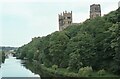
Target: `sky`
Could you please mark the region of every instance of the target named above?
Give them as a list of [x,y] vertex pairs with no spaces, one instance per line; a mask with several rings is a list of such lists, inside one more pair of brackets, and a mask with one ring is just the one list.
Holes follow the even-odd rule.
[[64,11],[72,11],[73,13],[73,23],[79,23],[84,21],[89,18],[89,12],[91,3],[92,4],[100,4],[101,6],[102,15],[109,13],[109,12],[117,9],[119,0],[0,0],[0,46],[8,46],[19,47],[30,42],[34,37],[40,37],[45,36],[59,30],[58,23],[58,14],[60,14]]

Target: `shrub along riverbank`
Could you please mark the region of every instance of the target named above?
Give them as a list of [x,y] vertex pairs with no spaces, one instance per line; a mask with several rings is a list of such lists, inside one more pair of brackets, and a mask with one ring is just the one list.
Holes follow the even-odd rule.
[[119,76],[111,74],[112,73],[109,73],[104,70],[100,70],[97,72],[98,71],[93,71],[91,67],[86,67],[82,68],[77,72],[72,71],[64,68],[59,68],[55,65],[54,65],[50,68],[45,67],[42,63],[39,67],[41,67],[41,68],[44,72],[48,72],[49,74],[50,75],[54,77],[119,77]]
[[84,79],[88,79],[87,78],[89,79],[90,77],[94,78],[98,77],[97,78],[99,77],[102,78],[100,77],[104,78],[108,77],[114,79],[115,78],[119,78],[119,76],[115,75],[114,75],[111,73],[109,73],[104,70],[97,71],[93,71],[91,67],[86,67],[82,68],[77,72],[73,71],[63,68],[58,68],[58,66],[54,65],[53,66],[48,68],[49,67],[44,66],[43,64],[39,64],[37,61],[33,61],[32,63],[28,61],[27,61],[25,65],[25,67],[26,67],[32,71],[33,72],[37,74],[40,74],[41,77],[55,77],[53,78],[57,77],[61,78],[62,77],[66,77],[64,78],[68,77],[71,78],[88,77]]
[[[58,31],[44,37],[39,37],[33,38],[31,42],[19,48],[18,48],[16,56],[19,58],[24,59],[28,59],[29,61],[36,60],[39,64],[43,64],[45,66],[40,66],[44,68],[49,72],[53,72],[65,74],[69,75],[69,74],[77,76],[76,73],[80,75],[85,77],[87,76],[91,76],[91,73],[96,74],[102,75],[102,76],[106,73],[111,73],[116,75],[120,75],[119,70],[120,72],[120,8],[115,11],[113,11],[106,15],[102,17],[98,17],[94,19],[89,19],[84,22],[80,25],[74,25],[69,27],[62,31],[58,32]],[[111,76],[111,75],[112,74],[108,75]]]

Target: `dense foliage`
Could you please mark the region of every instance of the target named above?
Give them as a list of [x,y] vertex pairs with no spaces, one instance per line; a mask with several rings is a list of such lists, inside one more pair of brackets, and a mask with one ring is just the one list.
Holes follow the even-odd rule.
[[[53,65],[60,68],[64,68],[78,72],[85,72],[83,71],[86,67],[88,71],[99,71],[97,72],[101,75],[105,73],[105,71],[115,73],[113,74],[118,74],[120,75],[120,33],[120,8],[115,11],[113,11],[106,15],[102,17],[98,17],[94,19],[89,19],[84,22],[80,25],[74,25],[69,27],[63,31],[58,32],[58,31],[51,34],[45,37],[43,37],[33,38],[31,42],[21,47],[17,50],[17,56],[22,59],[26,58],[32,61],[32,60],[36,60],[37,61],[41,64],[43,64],[47,67],[53,67]],[[89,68],[90,66],[90,70]]]

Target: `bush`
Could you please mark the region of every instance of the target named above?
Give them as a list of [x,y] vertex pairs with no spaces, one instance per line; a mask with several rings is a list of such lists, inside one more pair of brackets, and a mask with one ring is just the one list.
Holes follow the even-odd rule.
[[104,74],[106,73],[104,69],[100,70],[96,73],[100,76],[106,75]]
[[66,75],[69,77],[78,77],[78,75],[76,73],[72,72],[71,72]]
[[71,70],[71,68],[69,67],[67,67],[67,70]]
[[87,66],[87,67],[80,68],[78,72],[80,76],[85,77],[91,76],[91,74],[93,71],[92,67]]
[[53,65],[52,68],[53,69],[55,70],[59,67],[57,65]]

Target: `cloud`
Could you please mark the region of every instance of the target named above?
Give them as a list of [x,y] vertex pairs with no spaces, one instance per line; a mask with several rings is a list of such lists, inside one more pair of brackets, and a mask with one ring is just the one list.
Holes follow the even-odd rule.
[[89,2],[96,2],[94,3],[99,2],[113,2],[118,0],[111,1],[109,0],[103,0],[105,1],[101,0],[97,1],[99,0],[83,0],[85,1],[81,0],[1,0],[1,2],[79,2],[83,3],[84,1],[84,3]]
[[[68,2],[82,2],[84,1],[74,0],[69,0],[71,1],[65,0],[1,0],[0,2],[7,2],[11,3],[15,2],[13,3],[18,2],[29,2],[27,3],[35,2],[45,2],[49,3],[54,2],[59,2],[57,3],[61,2],[65,2],[63,3]],[[87,0],[85,0],[85,1],[86,1]]]

